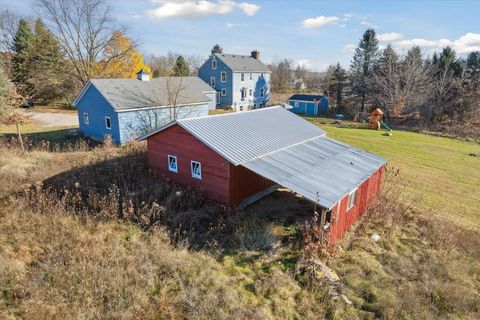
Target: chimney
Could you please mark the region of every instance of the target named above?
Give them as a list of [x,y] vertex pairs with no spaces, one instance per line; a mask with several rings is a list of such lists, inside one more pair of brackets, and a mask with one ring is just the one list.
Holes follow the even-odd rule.
[[259,60],[260,54],[260,52],[256,50],[252,50],[254,51],[251,51],[251,57],[252,57],[257,60]]
[[149,81],[150,79],[150,75],[142,68],[137,74],[137,79],[143,81]]

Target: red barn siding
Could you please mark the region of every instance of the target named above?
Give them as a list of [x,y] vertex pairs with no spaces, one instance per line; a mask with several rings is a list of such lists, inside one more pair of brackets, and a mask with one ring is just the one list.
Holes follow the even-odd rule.
[[[158,175],[165,175],[177,183],[186,186],[190,186],[197,190],[210,199],[232,207],[249,197],[274,185],[274,183],[241,166],[234,166],[209,147],[178,125],[175,125],[152,136],[147,139],[148,159],[150,168]],[[202,167],[202,180],[191,177],[190,160],[199,161]],[[177,157],[178,173],[170,172],[168,168],[168,155],[173,155]]]
[[381,167],[359,186],[357,193],[356,203],[347,213],[348,201],[349,196],[347,194],[332,210],[332,220],[330,232],[330,245],[341,239],[348,230],[352,224],[356,222],[366,210],[371,203],[376,197],[380,191],[385,169]]
[[255,194],[273,186],[275,183],[261,176],[242,166],[238,166],[230,165],[230,204],[231,206],[239,204],[243,200]]
[[[208,198],[221,203],[228,204],[229,200],[229,162],[215,152],[180,126],[175,125],[163,131],[148,138],[147,143],[149,167],[157,174],[165,175],[177,183],[186,186],[190,186],[202,193]],[[193,178],[191,174],[190,161],[192,160],[201,162],[202,174],[202,179]],[[168,155],[173,155],[177,157],[178,173],[168,171]]]

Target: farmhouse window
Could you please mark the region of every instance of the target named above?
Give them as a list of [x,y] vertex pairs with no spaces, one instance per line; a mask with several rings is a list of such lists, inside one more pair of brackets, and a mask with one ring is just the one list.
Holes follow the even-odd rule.
[[197,161],[191,161],[191,169],[192,177],[198,179],[202,179],[201,163]]
[[226,89],[224,88],[222,89],[221,90],[221,94],[222,96],[226,96]]
[[349,194],[348,203],[348,207],[347,211],[354,207],[356,203],[356,201],[357,189],[356,189]]
[[111,129],[111,118],[107,116],[106,115],[105,120],[106,129]]
[[217,61],[214,59],[212,59],[212,69],[216,69],[217,67]]
[[214,87],[215,85],[215,77],[211,77],[210,80],[210,86]]
[[252,89],[249,89],[249,96],[252,96]]
[[84,113],[83,116],[84,120],[84,124],[89,125],[89,117],[88,113]]
[[251,81],[252,79],[252,73],[250,73],[249,78]]
[[226,82],[226,72],[221,72],[221,82]]
[[169,171],[177,173],[178,172],[177,157],[172,155],[168,155],[168,167]]
[[241,98],[243,101],[246,97],[246,90],[247,89],[243,88],[239,91],[241,91]]
[[241,80],[243,83],[244,79],[244,73],[241,73]]

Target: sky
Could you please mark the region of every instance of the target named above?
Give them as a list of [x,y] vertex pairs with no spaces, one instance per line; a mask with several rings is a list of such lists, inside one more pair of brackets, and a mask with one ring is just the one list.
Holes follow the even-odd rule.
[[[427,55],[448,45],[453,47],[459,55],[465,55],[471,51],[480,50],[480,1],[452,1],[440,0],[432,1],[396,0],[374,1],[370,0],[338,1],[231,0],[107,0],[117,21],[128,29],[128,34],[139,42],[141,53],[162,55],[170,52],[207,57],[213,45],[219,43],[225,53],[248,54],[254,49],[260,51],[261,60],[268,63],[277,62],[284,58],[290,58],[294,65],[301,65],[315,71],[324,71],[331,64],[340,63],[348,68],[355,48],[366,28],[374,28],[378,35],[381,49],[389,43],[403,54],[413,45],[419,45]],[[35,15],[35,0],[0,0],[0,8],[7,8],[23,15]]]

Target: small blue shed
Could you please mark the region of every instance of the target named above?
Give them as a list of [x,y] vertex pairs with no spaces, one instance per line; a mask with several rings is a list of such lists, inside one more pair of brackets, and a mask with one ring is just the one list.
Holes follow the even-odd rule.
[[289,104],[293,107],[289,110],[298,114],[302,114],[314,116],[327,113],[328,111],[329,103],[328,98],[322,95],[308,94],[293,94],[289,99]]
[[149,74],[141,70],[137,75],[137,79],[91,79],[82,90],[73,103],[77,110],[79,119],[80,131],[83,135],[95,140],[102,141],[109,135],[116,144],[122,144],[150,132],[175,119],[208,115],[209,109],[214,109],[216,104],[216,92],[202,80],[197,77],[166,77],[150,79]]

